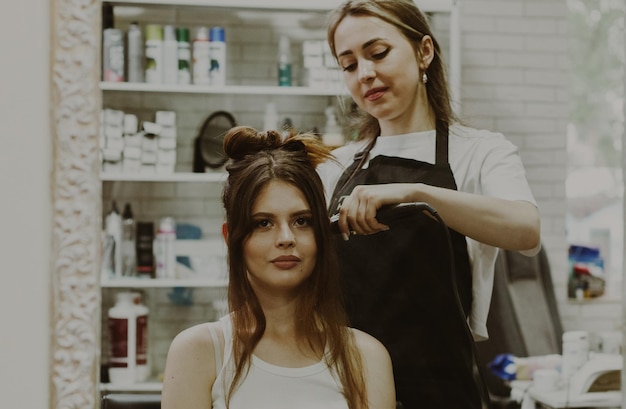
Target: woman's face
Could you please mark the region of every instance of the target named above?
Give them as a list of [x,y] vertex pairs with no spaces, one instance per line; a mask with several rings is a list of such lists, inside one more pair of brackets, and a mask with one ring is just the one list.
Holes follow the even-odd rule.
[[317,248],[312,220],[312,212],[302,192],[291,184],[281,181],[272,181],[264,187],[252,207],[253,230],[243,244],[244,260],[248,273],[248,278],[257,295],[281,292],[291,292],[307,279],[313,271],[316,262]]
[[419,105],[418,94],[423,87],[415,48],[397,28],[377,18],[368,16],[348,16],[340,22],[334,34],[335,48],[340,67],[343,71],[344,79],[353,98],[359,107],[380,121],[410,121]]

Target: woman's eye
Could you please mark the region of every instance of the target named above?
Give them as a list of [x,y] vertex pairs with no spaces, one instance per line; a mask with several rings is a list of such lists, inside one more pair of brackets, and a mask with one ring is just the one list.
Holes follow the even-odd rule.
[[389,48],[388,48],[383,51],[379,53],[374,53],[373,56],[374,59],[379,60],[384,59],[382,58],[386,57],[390,50]]
[[303,227],[309,226],[312,224],[312,220],[309,218],[302,217],[297,219],[296,218],[295,224],[296,226]]
[[261,220],[257,220],[254,224],[255,228],[265,228],[271,225],[270,221],[267,219],[262,219]]
[[350,72],[355,70],[357,65],[356,63],[345,63],[340,65],[343,71],[347,71]]

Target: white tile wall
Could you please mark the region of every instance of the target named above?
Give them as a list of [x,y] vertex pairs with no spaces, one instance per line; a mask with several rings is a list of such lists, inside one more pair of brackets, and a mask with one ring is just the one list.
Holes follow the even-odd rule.
[[[564,214],[565,202],[564,180],[566,160],[567,46],[566,3],[561,0],[463,0],[462,5],[462,119],[471,125],[502,132],[518,146],[534,193],[539,204],[542,220],[542,240],[548,252],[565,329],[579,328],[593,330],[617,329],[621,322],[619,305],[589,305],[571,304],[566,301],[567,261]],[[217,22],[226,27],[229,69],[227,79],[229,84],[276,84],[274,64],[277,53],[276,41],[282,31],[291,35],[295,58],[299,40],[307,38],[324,38],[323,32],[309,29],[304,17],[294,15],[283,19],[271,29],[266,22],[277,18],[267,15],[208,13],[203,9],[193,11],[159,9],[154,15],[119,17],[117,23],[124,28],[130,20],[209,26]],[[268,98],[260,96],[242,96],[147,94],[117,92],[104,95],[103,106],[136,113],[142,119],[150,121],[155,110],[176,110],[178,133],[177,171],[191,171],[193,141],[204,118],[216,110],[226,109],[232,112],[239,123],[262,127],[263,110]],[[103,191],[104,209],[114,197],[120,206],[129,201],[138,220],[154,220],[169,214],[178,220],[199,224],[206,236],[219,237],[222,218],[219,185],[198,183],[133,183],[105,182]],[[146,300],[150,310],[150,353],[155,376],[162,371],[169,342],[179,330],[196,323],[216,319],[211,300],[216,295],[214,290],[195,289],[193,307],[172,306],[165,289],[146,290]],[[323,110],[329,102],[328,97],[270,97],[276,103],[281,119],[289,115],[296,127],[307,130],[323,126]],[[447,45],[446,17],[437,16],[433,19],[442,47]],[[103,301],[103,345],[106,345],[105,315],[114,290],[105,290]],[[103,347],[103,363],[107,355]]]
[[585,329],[592,331],[621,329],[621,312],[618,303],[570,303],[566,298],[567,270],[567,247],[565,235],[565,189],[567,102],[567,65],[568,59],[566,2],[559,0],[532,1],[528,0],[463,0],[462,5],[462,117],[471,124],[502,132],[519,147],[531,186],[539,205],[542,219],[542,240],[547,250],[552,269],[560,311],[565,329]]

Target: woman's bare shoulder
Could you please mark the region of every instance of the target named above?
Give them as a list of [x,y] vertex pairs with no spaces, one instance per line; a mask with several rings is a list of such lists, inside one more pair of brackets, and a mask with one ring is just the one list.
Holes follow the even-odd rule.
[[360,351],[366,358],[371,355],[377,355],[388,356],[388,352],[386,348],[378,339],[363,331],[354,328],[350,328],[354,336],[356,344]]
[[220,336],[222,332],[222,327],[220,322],[209,322],[195,325],[185,329],[178,333],[171,343],[170,350],[174,349],[184,351],[199,351],[209,349],[209,351],[213,352],[214,342],[210,332],[212,327]]

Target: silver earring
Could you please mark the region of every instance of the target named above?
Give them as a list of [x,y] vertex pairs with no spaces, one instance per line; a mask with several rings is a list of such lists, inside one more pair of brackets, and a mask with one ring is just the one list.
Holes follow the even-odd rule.
[[422,81],[425,85],[428,81],[428,77],[425,71],[422,76]]

